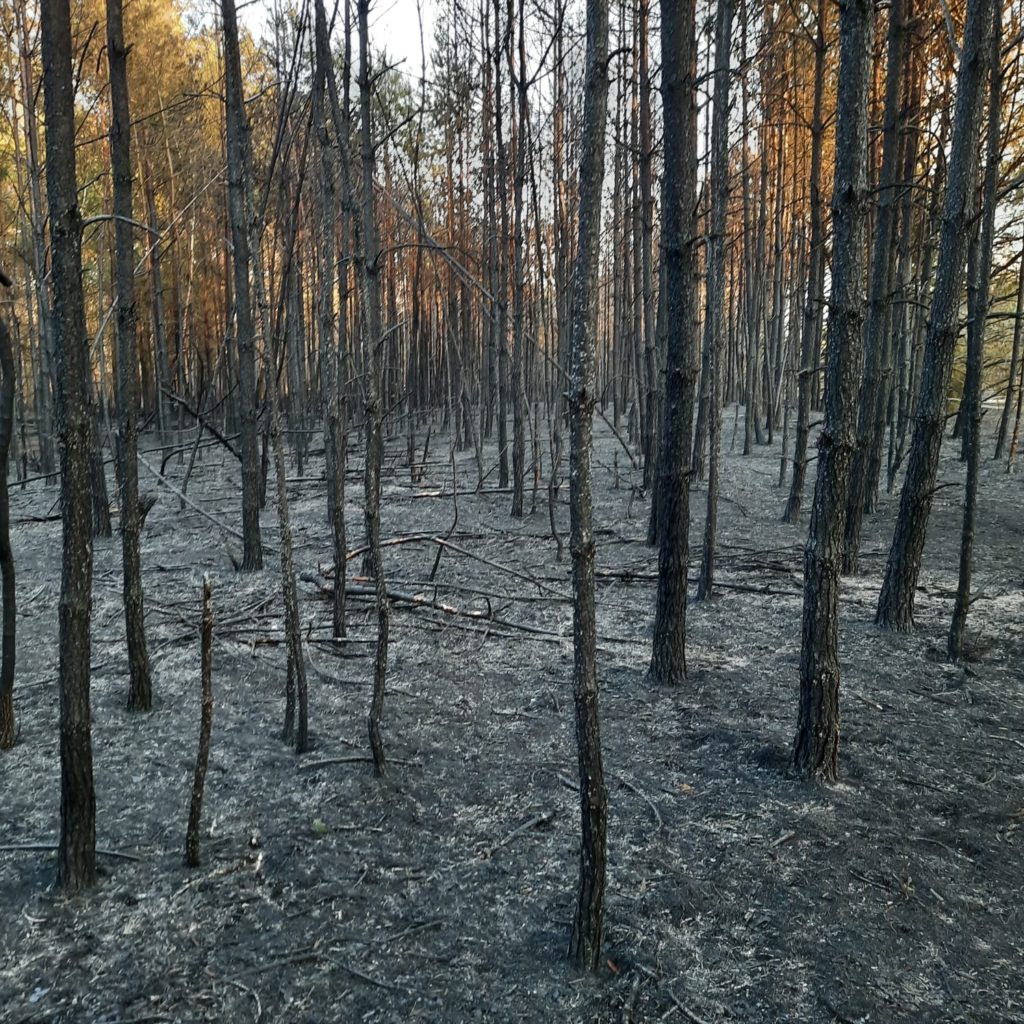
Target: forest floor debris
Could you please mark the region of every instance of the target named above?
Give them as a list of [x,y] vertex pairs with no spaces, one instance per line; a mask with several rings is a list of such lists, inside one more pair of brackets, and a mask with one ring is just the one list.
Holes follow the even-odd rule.
[[[948,444],[928,537],[913,635],[884,634],[871,625],[897,499],[886,494],[864,527],[864,574],[844,582],[842,596],[843,733],[840,784],[828,789],[807,786],[787,768],[797,703],[804,524],[782,525],[777,442],[747,458],[725,451],[717,596],[689,611],[689,683],[676,690],[654,690],[646,680],[657,558],[645,545],[647,502],[636,494],[639,475],[614,457],[622,441],[597,422],[596,500],[602,729],[611,805],[606,967],[596,979],[576,977],[564,962],[577,873],[578,805],[571,693],[572,633],[568,562],[556,563],[543,482],[524,520],[510,520],[506,491],[475,491],[475,453],[457,452],[458,529],[452,530],[451,460],[441,458],[412,486],[402,438],[388,445],[382,507],[386,577],[395,594],[385,736],[390,775],[375,780],[365,739],[374,634],[372,606],[353,588],[346,643],[330,641],[330,610],[317,581],[328,577],[330,542],[317,460],[291,494],[303,627],[316,671],[309,684],[313,755],[299,759],[280,741],[285,675],[279,575],[272,557],[262,573],[235,573],[214,526],[238,519],[237,463],[222,447],[201,450],[184,512],[167,489],[147,519],[142,545],[156,709],[143,717],[128,712],[118,538],[95,542],[93,721],[99,845],[121,856],[101,859],[100,887],[74,900],[54,894],[51,844],[59,808],[56,660],[61,525],[47,519],[56,491],[42,482],[11,490],[19,593],[18,746],[0,760],[0,1016],[12,1022],[219,1021],[505,1021],[1024,1022],[1024,478],[986,459],[982,468],[969,662],[957,667],[943,660],[959,547],[962,467]],[[214,724],[198,871],[186,871],[182,859],[199,702],[199,606],[202,575],[212,577],[215,607]],[[362,535],[358,488],[349,489],[350,539]],[[700,536],[704,491],[695,488],[693,537]],[[271,506],[262,519],[268,552],[277,535]],[[567,535],[567,487],[556,510],[560,534]],[[166,468],[173,488],[186,469],[175,459]]]

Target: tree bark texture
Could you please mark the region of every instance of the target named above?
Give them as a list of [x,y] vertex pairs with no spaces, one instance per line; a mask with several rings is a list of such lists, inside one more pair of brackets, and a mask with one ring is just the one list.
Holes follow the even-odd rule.
[[139,381],[134,276],[133,214],[130,139],[130,113],[127,70],[127,48],[124,41],[121,0],[106,0],[107,44],[111,99],[110,147],[112,168],[115,244],[117,371],[117,402],[119,429],[118,456],[124,604],[129,668],[128,709],[148,712],[152,706],[152,690],[144,627],[144,605],[141,572],[137,450],[138,440]]
[[698,310],[698,244],[696,216],[697,138],[695,0],[668,0],[662,11],[661,41],[663,58],[662,87],[665,128],[665,167],[662,188],[662,248],[665,271],[667,347],[663,436],[658,455],[657,499],[659,566],[653,645],[650,673],[656,684],[678,684],[686,675],[685,648],[689,514],[689,474],[696,365]]
[[246,189],[245,172],[248,165],[249,129],[244,103],[237,24],[234,0],[221,0],[224,40],[227,147],[228,205],[231,234],[240,414],[240,443],[242,458],[242,496],[243,570],[259,570],[263,561],[259,518],[261,470],[257,428],[258,398],[254,330],[249,273],[251,259],[246,216]]
[[856,400],[862,345],[867,190],[868,111],[875,13],[873,0],[843,0],[840,6],[840,56],[836,128],[836,158],[832,207],[833,233],[832,287],[829,304],[824,421],[818,444],[818,470],[805,555],[799,715],[794,750],[795,767],[809,778],[832,782],[837,778],[839,741],[839,587],[847,498],[856,427]]
[[587,0],[587,46],[583,134],[581,143],[579,241],[574,277],[571,321],[572,335],[569,407],[570,411],[570,545],[572,560],[574,626],[574,661],[573,686],[580,786],[581,828],[579,884],[569,949],[570,960],[581,970],[596,971],[601,960],[606,863],[607,795],[604,779],[599,726],[594,568],[595,546],[592,524],[591,463],[592,422],[595,404],[595,377],[601,199],[604,169],[608,79],[608,0]]
[[901,124],[901,84],[905,74],[906,19],[913,13],[907,9],[909,0],[892,0],[889,11],[888,46],[881,168],[878,186],[879,204],[875,219],[865,343],[865,363],[859,402],[858,443],[854,455],[845,531],[843,572],[850,574],[857,572],[863,515],[874,510],[881,467],[886,413],[892,368],[892,304],[896,270],[899,154],[899,140]]
[[966,415],[964,424],[967,466],[957,589],[948,640],[948,653],[951,660],[958,661],[964,656],[966,623],[970,605],[973,547],[976,521],[981,445],[981,393],[986,325],[989,309],[996,208],[1001,153],[1002,73],[1001,50],[1001,6],[994,7],[989,62],[990,83],[987,126],[986,165],[981,200],[981,221],[978,240],[979,250],[973,292],[973,302],[969,302],[968,341],[967,360],[972,372],[967,375],[962,403]]
[[959,327],[960,308],[978,165],[978,143],[994,0],[969,0],[959,70],[952,140],[948,165],[948,180],[913,434],[896,524],[876,613],[876,624],[899,632],[913,629],[914,598],[934,492],[946,416],[947,397]]
[[200,728],[186,836],[185,864],[193,869],[200,864],[199,837],[204,790],[210,750],[213,708],[212,677],[212,646],[214,621],[211,599],[211,586],[208,578],[204,578],[202,590],[201,634],[201,705]]
[[711,183],[712,205],[707,243],[706,312],[703,344],[708,357],[709,370],[707,500],[701,562],[696,598],[701,600],[710,596],[713,587],[721,450],[722,360],[725,350],[726,235],[728,203],[730,191],[728,126],[730,62],[734,6],[732,0],[720,0],[717,15],[711,149]]
[[63,532],[62,578],[59,606],[59,658],[61,789],[61,819],[57,874],[57,886],[71,893],[91,886],[96,882],[95,805],[92,764],[90,705],[90,628],[92,561],[92,516],[89,466],[92,426],[89,397],[89,350],[85,327],[81,253],[82,219],[77,200],[75,145],[75,114],[69,0],[44,0],[40,7],[44,89],[54,335],[56,355],[57,428],[61,470],[61,508]]

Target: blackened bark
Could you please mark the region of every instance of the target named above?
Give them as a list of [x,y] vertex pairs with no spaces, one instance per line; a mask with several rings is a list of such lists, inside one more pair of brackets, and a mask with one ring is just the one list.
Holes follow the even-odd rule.
[[2,579],[2,651],[0,655],[0,750],[9,749],[14,745],[16,734],[13,698],[16,644],[16,606],[15,567],[10,536],[10,519],[8,485],[8,461],[13,430],[14,403],[16,382],[15,358],[10,334],[5,321],[0,316],[0,575]]
[[966,254],[978,166],[978,140],[994,0],[969,0],[960,62],[952,141],[948,163],[948,181],[914,431],[896,525],[876,614],[876,624],[898,631],[910,631],[913,627],[914,599],[933,496],[944,427],[947,395],[958,333]]
[[117,402],[119,426],[118,460],[120,496],[120,523],[123,565],[123,595],[129,668],[129,688],[127,705],[130,710],[149,711],[152,704],[152,691],[144,628],[144,609],[140,557],[140,528],[137,449],[138,433],[139,385],[134,274],[132,179],[130,145],[130,114],[127,71],[127,49],[124,43],[121,0],[106,0],[107,44],[111,97],[110,145],[113,181],[113,203],[116,257],[115,266],[117,297],[116,326],[117,350]]
[[81,256],[82,217],[77,202],[74,90],[72,72],[69,0],[43,0],[40,10],[45,108],[47,185],[51,248],[58,432],[61,470],[61,503],[63,534],[62,580],[59,607],[59,661],[61,785],[61,825],[58,852],[57,884],[70,893],[92,886],[96,880],[95,827],[95,793],[93,784],[89,689],[92,556],[92,520],[89,460],[92,427],[89,405],[89,356],[85,325]]
[[659,447],[657,488],[659,556],[657,600],[650,674],[656,684],[678,684],[686,677],[685,648],[689,512],[689,468],[696,369],[696,326],[698,322],[698,275],[696,207],[697,142],[695,0],[669,0],[663,7],[661,34],[663,60],[662,87],[665,128],[665,168],[662,186],[662,247],[665,270],[667,350],[663,436]]
[[358,0],[357,11],[359,31],[360,59],[359,83],[361,132],[363,252],[361,258],[363,278],[363,331],[364,353],[366,454],[365,469],[365,515],[369,568],[374,580],[378,631],[374,668],[373,693],[368,721],[368,731],[376,775],[384,775],[386,764],[380,728],[384,705],[390,617],[380,544],[380,483],[382,448],[380,387],[382,330],[379,273],[379,247],[374,198],[374,172],[375,162],[371,118],[371,78],[369,66],[368,16],[369,0]]
[[201,714],[197,756],[194,773],[185,846],[185,864],[193,869],[200,865],[199,846],[199,834],[206,776],[209,758],[213,714],[212,665],[213,612],[211,602],[211,586],[208,578],[204,578],[202,590],[201,643]]
[[228,201],[233,257],[233,272],[240,411],[240,443],[242,458],[242,496],[243,570],[262,569],[262,546],[259,521],[261,472],[257,424],[258,403],[254,330],[249,276],[250,250],[246,217],[245,193],[246,189],[245,172],[248,165],[249,127],[244,105],[235,4],[234,0],[221,0],[224,40],[227,148]]
[[873,0],[844,0],[840,6],[840,59],[836,128],[836,157],[832,211],[833,233],[832,287],[829,304],[824,421],[818,444],[818,469],[804,564],[805,572],[798,725],[794,748],[795,767],[809,778],[832,782],[837,778],[839,741],[839,583],[850,470],[855,441],[857,387],[861,360],[867,192],[868,107],[875,12]]
[[994,457],[997,461],[1002,457],[1008,431],[1010,419],[1018,389],[1018,375],[1021,358],[1022,341],[1024,341],[1024,248],[1022,248],[1018,278],[1018,286],[1016,302],[1016,313],[1010,365],[1007,381],[1007,389],[1000,420]]
[[965,414],[965,437],[967,468],[957,590],[948,641],[948,653],[951,660],[959,661],[964,655],[966,624],[970,603],[973,546],[975,529],[981,442],[981,391],[986,323],[989,307],[995,220],[1001,151],[1002,80],[1001,43],[1001,5],[994,6],[989,59],[990,86],[987,127],[986,165],[982,196],[982,215],[978,243],[979,251],[968,328],[968,372],[962,404]]
[[90,484],[92,495],[92,525],[93,537],[112,537],[112,526],[100,432],[98,414],[90,386],[90,443],[89,462]]
[[581,141],[579,243],[573,285],[571,370],[569,383],[571,552],[573,569],[574,628],[574,665],[573,682],[581,803],[581,834],[579,888],[569,948],[570,959],[580,970],[595,971],[601,962],[606,861],[607,795],[604,779],[599,729],[594,570],[595,545],[592,527],[591,462],[592,421],[595,404],[595,376],[601,196],[604,168],[608,80],[608,0],[587,0],[587,47],[583,133]]
[[325,103],[328,64],[331,58],[323,0],[317,0],[315,7],[315,25],[316,69],[313,86],[313,114],[320,159],[320,180],[317,184],[317,242],[320,265],[320,281],[317,295],[325,453],[328,479],[328,510],[331,526],[334,569],[332,596],[332,634],[336,638],[345,636],[346,534],[344,512],[345,488],[345,451],[338,370],[340,365],[335,317],[334,292],[337,270],[334,257],[334,241],[336,201],[336,165],[327,130]]
[[822,310],[824,299],[825,233],[822,213],[821,180],[822,146],[824,134],[823,101],[826,44],[825,37],[826,0],[818,0],[812,124],[811,167],[809,187],[810,221],[810,261],[803,317],[797,393],[797,418],[790,492],[782,518],[785,523],[799,522],[805,484],[813,382],[818,372]]
[[844,546],[843,571],[849,575],[858,571],[860,540],[864,514],[874,510],[881,466],[892,363],[892,303],[896,269],[899,153],[899,140],[901,125],[901,83],[905,73],[906,20],[912,13],[907,0],[892,0],[889,12],[888,47],[881,166],[878,187],[879,205],[875,220],[865,343],[865,362],[859,402],[858,442],[854,457],[848,502]]
[[523,516],[525,476],[525,435],[528,413],[525,390],[524,359],[525,306],[526,302],[524,200],[523,193],[526,180],[526,162],[529,133],[525,57],[526,52],[525,29],[525,0],[518,0],[518,68],[516,74],[512,72],[511,46],[509,50],[510,78],[514,84],[517,99],[516,146],[516,163],[513,194],[513,223],[514,283],[512,372],[513,436],[512,484],[513,488],[511,515],[518,518]]
[[505,183],[508,166],[507,152],[504,140],[502,111],[503,107],[501,64],[504,45],[501,19],[500,0],[493,0],[495,22],[494,67],[494,128],[497,158],[497,169],[495,180],[499,209],[500,232],[497,244],[496,316],[495,327],[497,336],[498,376],[498,406],[499,487],[508,488],[509,481],[508,439],[507,434],[509,369],[508,364],[507,311],[508,277],[507,240],[509,236],[508,198]]
[[701,600],[710,596],[713,587],[719,486],[719,467],[721,451],[722,361],[725,349],[726,230],[730,188],[728,124],[730,64],[734,0],[720,0],[718,7],[715,50],[715,72],[711,148],[711,184],[712,204],[707,252],[707,310],[704,329],[704,347],[707,355],[710,380],[708,411],[708,480],[706,514],[701,563],[696,598]]
[[654,478],[657,454],[658,400],[653,273],[653,249],[654,199],[652,181],[653,146],[651,122],[651,81],[649,63],[649,24],[650,0],[638,0],[639,100],[639,176],[642,222],[641,246],[644,358],[647,393],[644,407],[645,417],[642,432],[644,447],[643,481],[645,490],[649,490]]

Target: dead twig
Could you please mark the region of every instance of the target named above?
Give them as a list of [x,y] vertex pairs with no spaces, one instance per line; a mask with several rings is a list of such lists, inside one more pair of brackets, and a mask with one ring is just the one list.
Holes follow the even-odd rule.
[[254,1024],[260,1024],[262,1018],[263,1012],[262,1004],[258,993],[253,989],[241,982],[233,979],[228,979],[227,983],[249,994],[254,999],[256,1012],[254,1020]]
[[628,789],[643,799],[647,804],[653,813],[659,829],[663,829],[664,825],[660,812],[653,800],[634,783],[624,776],[618,775],[613,775],[617,780]]
[[486,848],[480,855],[481,860],[489,859],[495,853],[513,841],[518,837],[538,826],[548,824],[555,816],[555,811],[541,812],[519,826],[511,832],[502,840],[494,846]]
[[[354,977],[374,986],[387,991],[398,992],[404,991],[401,987],[380,980],[356,968],[345,962],[332,957],[328,958],[328,962],[344,971]],[[332,949],[331,952],[341,952],[341,950]]]

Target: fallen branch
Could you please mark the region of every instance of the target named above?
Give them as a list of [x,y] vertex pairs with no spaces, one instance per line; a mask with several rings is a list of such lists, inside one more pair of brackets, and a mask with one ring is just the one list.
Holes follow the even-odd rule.
[[[55,843],[25,843],[23,844],[10,844],[0,845],[0,852],[56,852],[59,846]],[[97,855],[134,862],[143,862],[143,858],[135,855],[113,850],[97,847],[95,851]]]
[[480,859],[485,860],[520,836],[538,826],[548,824],[555,817],[555,810],[539,813],[512,831],[502,840],[494,846],[485,849],[480,855]]
[[208,432],[237,459],[241,462],[241,455],[228,438],[223,435],[205,416],[192,406],[187,400],[166,388],[161,388],[162,392],[173,401],[181,406]]
[[619,775],[614,775],[625,787],[639,796],[648,804],[656,820],[659,829],[665,827],[658,808],[651,798],[645,793],[635,784],[623,776]]

